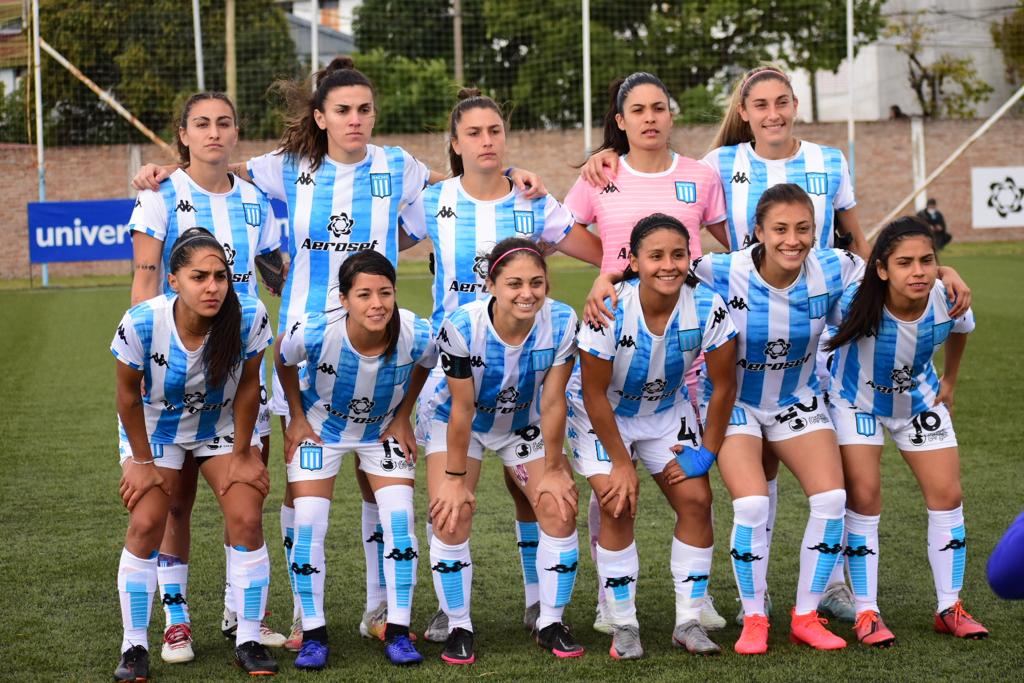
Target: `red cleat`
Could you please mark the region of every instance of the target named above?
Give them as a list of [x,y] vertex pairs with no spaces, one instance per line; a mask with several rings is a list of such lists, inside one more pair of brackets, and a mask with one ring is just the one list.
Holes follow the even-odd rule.
[[797,615],[794,609],[791,613],[791,624],[790,641],[797,644],[805,644],[820,650],[831,650],[842,649],[847,645],[845,640],[827,630],[824,625],[828,623],[827,619],[820,617],[815,610],[803,615]]
[[869,610],[857,614],[854,631],[858,639],[862,644],[879,648],[888,648],[895,642],[895,636],[886,626],[876,611]]
[[745,615],[742,632],[734,647],[735,652],[747,655],[766,654],[768,647],[768,638],[769,622],[766,615]]
[[962,602],[958,600],[954,605],[935,615],[935,632],[953,635],[960,638],[979,640],[986,638],[989,634],[987,629],[963,609]]

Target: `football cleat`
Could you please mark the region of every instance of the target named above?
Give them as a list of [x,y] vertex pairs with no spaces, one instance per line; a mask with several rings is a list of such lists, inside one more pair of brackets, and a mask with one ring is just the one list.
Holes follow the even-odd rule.
[[364,612],[362,619],[359,625],[359,632],[362,637],[383,640],[387,621],[387,602],[381,602],[376,608]]
[[756,614],[745,616],[741,635],[734,645],[734,651],[739,654],[750,655],[765,654],[768,649],[768,639],[769,621],[767,616]]
[[251,676],[267,676],[276,674],[278,670],[277,662],[264,645],[255,641],[248,641],[239,645],[235,649],[235,663]]
[[985,639],[989,634],[988,630],[963,609],[962,603],[958,600],[954,605],[935,615],[935,632],[949,634],[960,638],[971,639]]
[[417,650],[408,636],[402,635],[394,637],[385,644],[385,654],[391,663],[397,665],[409,665],[418,664],[423,661],[423,656]]
[[161,657],[163,661],[170,664],[183,663],[193,661],[194,655],[190,626],[188,623],[179,623],[167,627],[165,631],[161,651]]
[[612,658],[618,660],[629,660],[640,659],[644,654],[639,635],[639,627],[631,625],[622,626],[615,624],[609,653]]
[[148,650],[140,645],[135,645],[122,653],[119,663],[114,673],[114,680],[120,683],[140,683],[148,680],[149,672]]
[[441,658],[445,663],[453,665],[461,665],[475,663],[474,638],[473,632],[457,626],[448,636]]
[[540,613],[540,603],[538,602],[524,608],[523,625],[524,629],[532,633],[532,632],[536,630],[536,623]]
[[559,658],[572,658],[584,655],[584,649],[573,636],[566,625],[560,622],[555,622],[541,629],[536,635],[536,641],[539,646],[549,651]]
[[692,654],[701,655],[715,655],[720,653],[720,647],[709,638],[704,628],[698,620],[690,620],[676,626],[673,631],[672,638],[673,645],[684,648]]
[[819,616],[815,610],[803,615],[797,615],[794,609],[791,613],[791,624],[790,641],[796,644],[805,644],[820,650],[831,650],[842,649],[847,645],[845,640],[827,630],[824,625],[828,623],[827,619]]
[[880,648],[888,648],[895,642],[895,635],[889,630],[881,619],[879,613],[871,609],[858,614],[854,627],[854,631],[858,639],[862,644]]
[[709,593],[705,598],[700,612],[699,621],[706,631],[721,630],[727,625],[726,619],[719,614],[715,608],[713,598]]
[[449,637],[447,615],[441,610],[437,610],[430,618],[424,630],[424,637],[428,642],[439,643],[445,643]]
[[327,664],[329,653],[329,647],[325,644],[315,640],[308,640],[303,642],[302,646],[294,662],[294,666],[299,669],[306,670],[321,670],[325,668]]
[[827,587],[818,603],[818,613],[838,621],[853,623],[857,617],[854,597],[852,591],[845,583],[833,583]]

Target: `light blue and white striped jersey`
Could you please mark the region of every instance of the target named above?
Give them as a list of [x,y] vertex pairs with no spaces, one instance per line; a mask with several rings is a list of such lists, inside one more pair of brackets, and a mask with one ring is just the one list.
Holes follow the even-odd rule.
[[847,162],[840,150],[800,140],[800,148],[793,157],[779,160],[768,160],[757,155],[750,143],[721,147],[710,151],[702,160],[718,172],[724,189],[728,216],[727,225],[731,251],[746,248],[753,241],[755,209],[762,194],[770,187],[785,183],[796,183],[808,193],[814,206],[816,233],[815,245],[819,248],[831,248],[833,244],[833,212],[850,209],[856,205]]
[[340,264],[351,254],[364,250],[377,250],[397,266],[398,252],[398,213],[401,205],[415,198],[427,182],[429,170],[401,148],[367,145],[367,156],[356,164],[339,164],[326,156],[316,171],[310,171],[310,159],[297,159],[289,155],[270,153],[248,160],[247,169],[256,184],[272,198],[286,202],[289,214],[289,241],[290,271],[283,290],[279,321],[279,333],[307,313],[319,313],[339,307],[337,279]]
[[540,242],[557,243],[567,235],[575,223],[573,215],[550,195],[532,200],[526,198],[514,187],[507,195],[497,200],[487,201],[474,199],[463,188],[460,177],[454,177],[429,187],[403,210],[400,217],[406,232],[415,239],[431,238],[434,249],[433,313],[430,319],[435,330],[439,330],[444,317],[462,305],[486,296],[485,280],[487,273],[486,255],[499,241],[511,237],[520,237]]
[[815,356],[819,340],[826,324],[838,324],[840,300],[846,288],[863,277],[864,263],[860,258],[845,250],[823,249],[809,251],[797,281],[783,290],[766,284],[755,269],[752,256],[755,245],[737,252],[711,254],[693,262],[693,273],[704,283],[710,286],[725,301],[737,330],[737,400],[767,410],[806,401],[822,391],[815,372]]
[[280,351],[283,362],[291,367],[306,362],[301,375],[302,403],[308,422],[324,443],[346,443],[378,441],[407,393],[412,370],[416,364],[430,369],[436,364],[437,353],[429,322],[404,309],[398,309],[401,323],[398,343],[394,353],[386,357],[361,355],[352,346],[347,333],[347,315],[344,311],[306,314],[282,333]]
[[[685,375],[699,353],[712,351],[736,336],[737,331],[721,298],[708,287],[699,284],[694,288],[684,285],[680,291],[679,299],[662,335],[653,335],[646,326],[640,300],[639,281],[634,280],[623,283],[614,312],[614,325],[605,328],[582,325],[577,338],[579,350],[613,362],[612,376],[607,391],[607,397],[615,415],[624,417],[645,416],[668,410],[684,399]],[[566,391],[575,399],[582,399],[581,375],[575,370]]]
[[[179,338],[174,321],[173,305],[178,296],[160,295],[136,305],[127,311],[121,321],[111,344],[111,351],[118,361],[144,373],[143,409],[150,443],[159,444],[188,443],[234,435],[233,402],[241,372],[240,366],[220,387],[207,387],[203,357],[204,345],[192,352],[186,349]],[[262,352],[273,341],[266,308],[258,298],[239,292],[238,296],[242,309],[241,332],[244,356],[247,360]]]
[[[973,313],[969,310],[961,318],[953,319],[947,314],[950,307],[942,281],[936,281],[930,295],[927,308],[918,320],[909,322],[897,319],[884,308],[877,334],[863,337],[836,350],[832,367],[831,392],[837,393],[860,409],[875,416],[908,419],[932,407],[941,386],[932,359],[935,349],[944,343],[951,333],[970,333],[976,328]],[[847,315],[857,288],[852,286],[841,301],[842,315]]]
[[164,294],[173,294],[167,281],[171,247],[183,231],[196,226],[208,229],[224,247],[237,291],[256,296],[258,287],[254,264],[254,257],[279,249],[281,242],[280,228],[275,219],[267,196],[253,185],[232,175],[232,190],[221,194],[208,192],[195,183],[184,170],[178,169],[162,182],[158,191],[144,190],[138,194],[129,225],[130,230],[144,233],[163,242],[160,277]]
[[[548,298],[537,314],[532,330],[522,344],[515,346],[508,345],[497,335],[490,320],[489,309],[492,296],[460,307],[445,319],[438,334],[438,344],[442,367],[447,367],[455,359],[465,359],[471,368],[476,409],[471,428],[474,433],[505,434],[539,423],[541,386],[550,368],[567,362],[575,357],[576,347],[577,317],[572,308],[565,304]],[[428,410],[432,408],[435,419],[448,424],[451,411],[451,401],[447,375],[439,383]]]

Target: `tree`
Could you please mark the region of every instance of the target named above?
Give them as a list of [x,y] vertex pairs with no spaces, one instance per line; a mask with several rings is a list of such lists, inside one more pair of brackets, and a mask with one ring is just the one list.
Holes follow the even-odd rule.
[[1024,2],[1022,2],[1014,12],[1010,14],[1001,21],[993,24],[990,29],[994,44],[1002,51],[1005,65],[1007,81],[1013,85],[1019,84],[1024,78]]
[[378,133],[414,133],[444,131],[448,115],[453,105],[458,88],[449,74],[444,59],[413,59],[402,56],[394,57],[380,48],[369,52],[354,55],[356,66],[372,80],[378,93],[376,102],[379,113],[373,130]]
[[[175,133],[174,110],[196,88],[191,5],[177,0],[125,0],[113,3],[81,1],[75,3],[47,1],[41,5],[40,26],[42,37],[79,69],[112,95],[143,123],[170,141]],[[266,100],[266,89],[275,78],[296,76],[298,66],[284,14],[274,0],[249,0],[236,6],[236,41],[238,94],[236,103],[245,136],[256,138],[275,137],[280,131],[279,117]],[[146,140],[58,63],[44,55],[42,64],[43,102],[47,110],[46,141],[59,144],[103,144]],[[201,0],[206,86],[212,90],[224,90],[226,83],[224,68],[224,11],[222,2]]]
[[945,116],[956,118],[969,118],[975,115],[975,105],[985,101],[994,89],[979,77],[971,57],[959,57],[947,52],[939,54],[935,59],[929,62],[925,54],[926,29],[921,20],[924,11],[912,14],[907,19],[894,19],[885,30],[885,36],[897,39],[895,48],[908,58],[908,80],[921,108],[923,116],[930,118]]

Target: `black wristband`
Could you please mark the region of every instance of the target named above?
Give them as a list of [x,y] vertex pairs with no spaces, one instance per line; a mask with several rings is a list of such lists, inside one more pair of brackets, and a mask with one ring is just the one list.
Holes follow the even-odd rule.
[[445,474],[451,476],[466,476],[467,472],[467,471],[458,472],[454,472],[448,471],[446,468],[445,473]]

